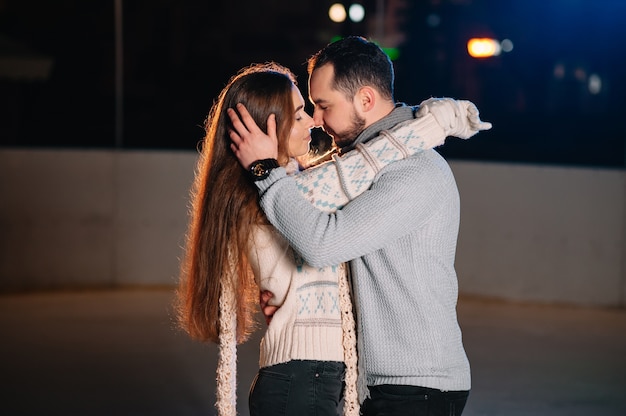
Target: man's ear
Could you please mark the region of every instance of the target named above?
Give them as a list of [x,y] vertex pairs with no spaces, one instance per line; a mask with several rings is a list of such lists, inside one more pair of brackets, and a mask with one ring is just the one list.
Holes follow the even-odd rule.
[[373,88],[368,86],[364,86],[359,89],[356,96],[356,104],[362,112],[367,112],[371,110],[375,107],[376,101],[376,94]]

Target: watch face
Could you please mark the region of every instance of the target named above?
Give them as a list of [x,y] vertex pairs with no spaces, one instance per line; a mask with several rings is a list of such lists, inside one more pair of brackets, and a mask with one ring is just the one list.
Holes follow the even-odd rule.
[[255,181],[264,179],[268,177],[272,169],[279,166],[275,159],[262,159],[264,160],[259,160],[253,163],[250,167],[250,173]]
[[263,166],[262,162],[259,162],[254,164],[251,168],[251,170],[252,174],[256,177],[261,177],[268,172],[264,166]]

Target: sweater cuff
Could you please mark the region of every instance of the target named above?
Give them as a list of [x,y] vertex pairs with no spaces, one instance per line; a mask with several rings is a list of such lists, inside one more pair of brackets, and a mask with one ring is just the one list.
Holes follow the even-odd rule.
[[267,178],[262,180],[256,181],[254,183],[257,187],[258,190],[261,195],[271,187],[275,182],[288,176],[285,167],[279,167],[272,170]]

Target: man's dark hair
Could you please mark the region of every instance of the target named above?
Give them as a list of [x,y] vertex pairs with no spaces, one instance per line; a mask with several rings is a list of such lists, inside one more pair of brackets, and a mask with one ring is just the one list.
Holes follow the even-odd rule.
[[314,55],[308,61],[308,72],[309,76],[314,70],[331,63],[334,68],[334,78],[333,87],[345,93],[348,98],[352,98],[362,86],[371,86],[377,89],[383,97],[393,100],[394,88],[394,72],[393,65],[389,57],[377,44],[359,36],[350,36],[329,44]]

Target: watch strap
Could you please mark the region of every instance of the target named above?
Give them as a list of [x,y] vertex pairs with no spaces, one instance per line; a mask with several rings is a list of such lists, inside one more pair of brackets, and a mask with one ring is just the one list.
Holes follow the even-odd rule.
[[267,178],[272,170],[280,166],[277,160],[272,158],[267,159],[261,159],[254,162],[250,165],[249,172],[251,176],[254,181],[259,181]]

